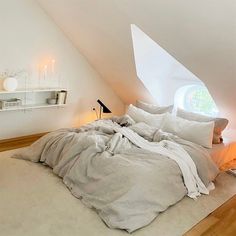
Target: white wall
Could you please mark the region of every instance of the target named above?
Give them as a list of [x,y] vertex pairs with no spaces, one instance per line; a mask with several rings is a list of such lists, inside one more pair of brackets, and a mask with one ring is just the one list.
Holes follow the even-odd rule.
[[184,0],[180,1],[166,0],[105,0],[101,1],[87,0],[37,0],[47,12],[66,33],[77,47],[84,53],[88,59],[110,84],[126,103],[134,102],[137,98],[140,99],[146,98],[147,92],[137,81],[133,54],[132,41],[130,31],[130,24],[134,24],[139,27],[148,35],[171,55],[175,58],[204,82],[215,101],[222,115],[229,119],[231,128],[236,128],[236,110],[235,106],[236,96],[236,19],[235,15],[236,7],[236,0],[230,0],[225,1],[219,0]]
[[84,57],[72,44],[48,16],[43,11],[34,0],[0,0],[0,73],[6,70],[14,71],[24,69],[29,71],[31,84],[38,80],[38,72],[37,65],[47,58],[54,58],[56,61],[56,66],[57,74],[60,78],[61,84],[66,86],[69,90],[68,103],[68,107],[61,109],[43,109],[24,112],[16,111],[0,113],[0,139],[8,138],[35,133],[53,130],[63,127],[79,126],[96,118],[95,114],[92,111],[92,107],[97,106],[96,100],[99,98],[112,110],[113,114],[122,114],[124,111],[124,104],[104,81],[100,77],[98,73],[90,66]]

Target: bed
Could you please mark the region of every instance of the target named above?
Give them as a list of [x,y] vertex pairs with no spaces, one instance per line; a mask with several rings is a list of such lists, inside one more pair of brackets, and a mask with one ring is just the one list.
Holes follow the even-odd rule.
[[[95,211],[87,207],[79,200],[73,196],[63,183],[61,178],[58,178],[49,167],[31,162],[10,158],[16,150],[0,153],[0,220],[1,218],[0,229],[1,235],[22,236],[49,236],[56,235],[60,236],[77,235],[102,236],[127,236],[129,234],[121,230],[115,230],[108,228],[98,216]],[[203,195],[196,200],[193,200],[186,196],[179,202],[161,214],[149,225],[132,233],[135,236],[147,236],[151,235],[160,236],[178,236],[182,235],[226,201],[236,194],[236,182],[234,177],[225,173],[221,173],[216,179],[215,184],[216,188],[208,195]]]
[[[185,121],[180,130],[180,135],[189,135],[189,131],[186,127],[187,123],[191,125],[191,131],[201,129],[207,137],[200,138],[194,134],[190,136],[195,142],[184,139],[171,132],[165,132],[158,127],[164,116],[154,117],[155,124],[151,126],[149,122],[153,122],[149,117],[144,117],[148,123],[135,121],[128,115],[120,117],[96,121],[77,129],[62,129],[51,133],[45,136],[28,148],[21,150],[13,155],[16,158],[39,162],[52,168],[54,173],[63,179],[63,182],[75,197],[79,198],[87,207],[94,209],[107,226],[114,228],[123,229],[131,233],[149,224],[158,216],[167,209],[180,201],[186,196],[195,200],[202,195],[208,195],[210,191],[214,189],[214,181],[219,172],[215,156],[219,156],[214,146],[211,153],[212,159],[206,149],[200,145],[209,147],[212,143],[214,123],[199,124]],[[175,129],[180,120],[173,126],[173,120],[170,116],[171,124]],[[166,126],[171,130],[171,126]]]

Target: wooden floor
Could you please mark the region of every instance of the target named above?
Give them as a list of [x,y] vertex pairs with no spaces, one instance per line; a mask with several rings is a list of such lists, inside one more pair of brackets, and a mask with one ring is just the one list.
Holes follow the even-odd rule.
[[19,148],[31,145],[34,142],[47,133],[39,133],[41,134],[36,134],[32,135],[19,137],[15,138],[0,140],[0,152],[10,150]]
[[235,196],[225,203],[220,207],[218,208],[207,217],[200,222],[183,236],[236,236],[236,196]]
[[[236,195],[221,206],[200,222],[185,234],[184,236],[236,236]],[[39,134],[10,139],[8,140],[0,140],[0,152],[3,151],[14,149],[27,146],[31,144],[38,139],[46,134],[44,132],[43,134]]]

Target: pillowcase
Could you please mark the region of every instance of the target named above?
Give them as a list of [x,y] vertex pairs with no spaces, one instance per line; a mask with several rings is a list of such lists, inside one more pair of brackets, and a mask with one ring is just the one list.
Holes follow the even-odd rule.
[[162,125],[164,117],[165,117],[166,113],[164,114],[151,114],[130,104],[127,111],[127,115],[128,115],[136,122],[143,122],[151,126],[155,127],[159,129]]
[[167,113],[167,112],[171,113],[173,109],[173,105],[167,106],[162,106],[164,107],[158,106],[160,105],[146,103],[138,100],[136,102],[136,106],[141,109],[152,114],[160,114]]
[[178,117],[172,115],[168,113],[167,113],[165,117],[165,122],[163,123],[162,130],[166,132],[172,133],[178,136],[179,137],[192,142],[208,148],[212,148],[212,141],[213,137],[214,123],[213,121],[207,122],[203,122],[191,121]]
[[223,139],[222,136],[222,132],[226,127],[227,126],[229,121],[227,119],[223,118],[218,118],[210,117],[199,114],[186,111],[178,108],[177,111],[176,115],[179,117],[189,120],[193,121],[204,122],[214,121],[215,125],[214,126],[214,130],[213,141],[212,139],[213,144],[217,144],[222,143]]

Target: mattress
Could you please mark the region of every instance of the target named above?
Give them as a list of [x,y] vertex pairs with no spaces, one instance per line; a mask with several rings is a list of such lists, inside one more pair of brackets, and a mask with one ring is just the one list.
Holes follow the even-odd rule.
[[220,169],[220,170],[225,171],[231,169],[236,169],[236,139],[234,138],[224,138],[224,142],[220,144],[214,144],[212,149],[208,149],[208,151],[210,154],[213,160],[217,165]]

